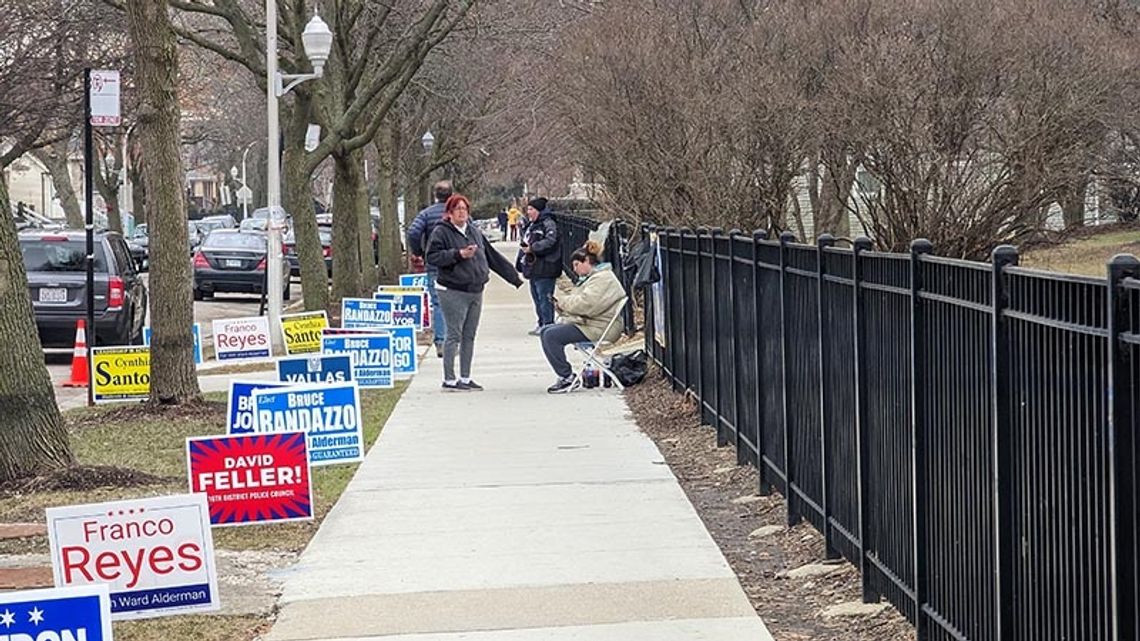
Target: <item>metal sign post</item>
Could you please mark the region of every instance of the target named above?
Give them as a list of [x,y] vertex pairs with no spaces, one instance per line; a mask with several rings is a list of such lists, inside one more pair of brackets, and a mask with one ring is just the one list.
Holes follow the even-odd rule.
[[[93,175],[94,169],[93,126],[117,126],[121,125],[120,102],[120,76],[118,71],[96,70],[85,68],[84,73],[84,169],[86,264],[86,356],[88,364],[92,363],[92,349],[96,342],[97,334],[94,322],[95,281],[94,276],[95,259],[93,201],[94,197]],[[94,380],[88,383],[87,406],[94,406]]]

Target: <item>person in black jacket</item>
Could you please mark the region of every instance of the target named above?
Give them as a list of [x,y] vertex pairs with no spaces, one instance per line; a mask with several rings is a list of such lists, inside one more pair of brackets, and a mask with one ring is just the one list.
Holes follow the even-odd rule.
[[552,298],[554,293],[556,280],[562,274],[561,256],[557,224],[552,214],[547,208],[548,202],[546,198],[539,197],[528,202],[527,213],[530,223],[525,230],[516,262],[516,267],[530,282],[530,289],[537,317],[537,326],[528,333],[537,337],[543,328],[554,323],[554,306]]
[[[508,260],[495,250],[476,225],[470,221],[470,204],[467,198],[456,193],[447,200],[442,220],[431,233],[425,260],[438,270],[436,287],[447,330],[444,346],[444,380],[442,386],[444,390],[479,391],[484,388],[471,378],[474,342],[481,314],[483,292],[492,270],[509,283],[521,288],[522,282]],[[455,357],[458,352],[460,363],[459,377],[455,376]]]

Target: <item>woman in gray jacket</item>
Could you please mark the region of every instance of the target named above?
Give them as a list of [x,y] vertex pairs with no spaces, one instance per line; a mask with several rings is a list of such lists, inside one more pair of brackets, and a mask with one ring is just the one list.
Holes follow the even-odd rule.
[[[444,379],[442,387],[445,391],[482,391],[482,387],[471,378],[474,342],[481,314],[483,292],[492,270],[517,288],[523,284],[512,264],[493,248],[476,225],[470,222],[470,203],[466,197],[456,194],[447,200],[442,221],[433,230],[427,248],[426,261],[439,270],[436,280],[439,300],[445,320],[446,334],[444,345]],[[455,376],[455,358],[458,352],[460,363],[459,377]]]
[[588,241],[585,246],[575,252],[571,257],[571,265],[574,272],[582,279],[573,290],[554,299],[555,308],[560,313],[560,322],[543,328],[540,335],[545,356],[557,375],[557,381],[547,389],[551,393],[565,392],[573,383],[573,371],[565,356],[565,346],[585,342],[615,341],[620,335],[622,330],[620,323],[611,325],[611,321],[621,309],[626,293],[623,286],[612,270],[609,264],[601,262],[602,246],[596,241]]

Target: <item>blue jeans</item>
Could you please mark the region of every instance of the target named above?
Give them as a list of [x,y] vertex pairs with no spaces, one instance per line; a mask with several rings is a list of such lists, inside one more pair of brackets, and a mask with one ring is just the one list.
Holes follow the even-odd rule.
[[531,279],[530,284],[531,294],[535,304],[535,309],[538,320],[538,327],[554,324],[554,305],[551,299],[555,290],[556,279],[550,278]]
[[438,294],[435,285],[436,273],[431,271],[426,272],[429,297],[432,308],[432,326],[434,337],[434,343],[438,345],[444,343],[446,336],[446,325],[443,312],[439,302]]

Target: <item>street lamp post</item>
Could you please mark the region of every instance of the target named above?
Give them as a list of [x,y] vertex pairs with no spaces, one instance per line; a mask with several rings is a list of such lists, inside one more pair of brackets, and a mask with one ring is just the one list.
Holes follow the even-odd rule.
[[[297,85],[305,81],[322,77],[324,65],[330,55],[333,36],[327,24],[315,13],[302,34],[302,42],[305,53],[313,67],[313,74],[286,75],[279,72],[277,61],[277,0],[266,0],[266,19],[267,117],[267,203],[269,211],[268,230],[268,250],[267,291],[269,318],[271,328],[278,328],[282,310],[283,282],[282,230],[284,217],[281,207],[280,152],[278,98]],[[275,329],[271,332],[275,344],[279,341],[278,333]],[[294,214],[303,215],[301,211]]]
[[425,153],[425,163],[428,170],[425,174],[424,181],[426,184],[426,194],[425,206],[430,206],[434,201],[432,190],[432,178],[430,169],[432,152],[435,142],[435,138],[429,129],[421,138],[421,142]]

